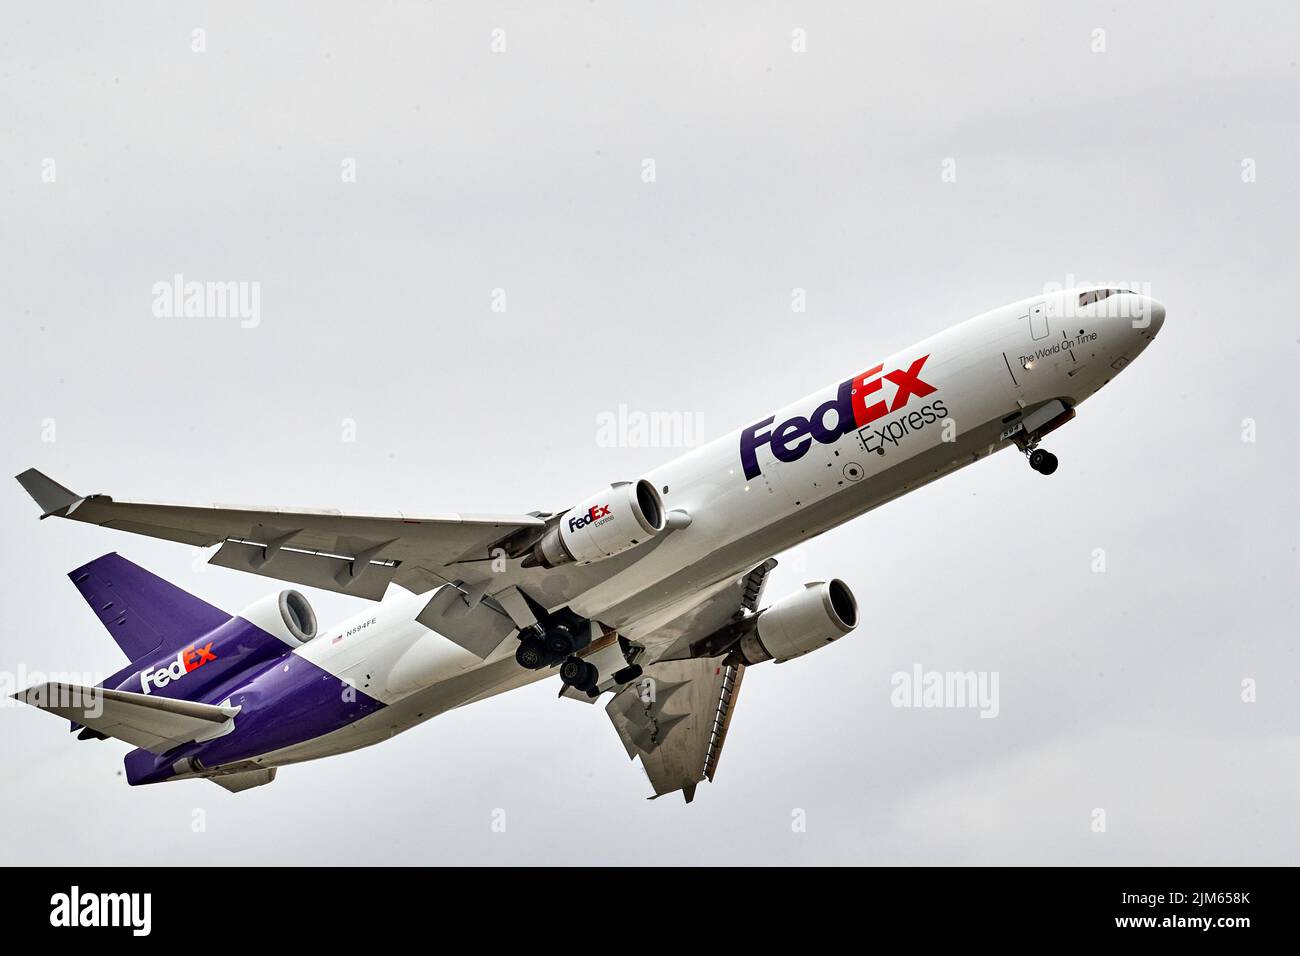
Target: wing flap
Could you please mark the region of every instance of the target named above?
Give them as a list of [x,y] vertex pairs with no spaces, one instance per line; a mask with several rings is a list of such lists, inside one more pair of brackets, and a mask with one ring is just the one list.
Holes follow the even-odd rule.
[[622,689],[605,708],[630,758],[639,757],[657,797],[680,790],[689,804],[700,780],[713,780],[736,704],[744,666],[725,665],[720,658],[660,662],[647,668],[642,678]]
[[238,707],[218,706],[102,688],[58,682],[49,682],[28,688],[12,697],[32,706],[66,718],[103,735],[116,738],[156,754],[161,754],[183,743],[218,736],[239,711]]
[[645,636],[658,650],[640,679],[617,691],[605,708],[630,758],[639,757],[657,796],[681,790],[690,803],[700,780],[713,781],[733,717],[744,672],[743,665],[726,665],[721,657],[688,657],[700,651],[700,641],[757,609],[768,577],[778,562],[770,558],[749,571],[705,590],[695,602]]
[[227,540],[208,562],[213,565],[375,600],[382,598],[397,569],[396,564],[385,564],[284,549],[276,550],[268,559],[265,547]]
[[482,659],[486,659],[505,640],[518,630],[512,618],[482,600],[470,607],[465,600],[463,593],[456,587],[445,587],[437,591],[416,617],[418,622]]

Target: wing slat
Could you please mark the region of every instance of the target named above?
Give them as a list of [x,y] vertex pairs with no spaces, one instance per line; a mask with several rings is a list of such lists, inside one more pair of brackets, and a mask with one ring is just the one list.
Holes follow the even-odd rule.
[[744,672],[744,664],[738,664],[726,668],[710,742],[705,761],[704,777],[709,781],[713,781],[730,725]]

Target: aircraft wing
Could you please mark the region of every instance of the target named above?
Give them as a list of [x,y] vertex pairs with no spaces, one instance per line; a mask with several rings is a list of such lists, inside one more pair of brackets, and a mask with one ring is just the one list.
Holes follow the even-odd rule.
[[654,648],[651,661],[670,660],[689,656],[690,645],[744,616],[746,612],[757,611],[769,574],[778,564],[776,559],[770,558],[748,572],[705,590],[697,601],[676,617],[643,633],[635,626],[628,629],[628,634]]
[[543,519],[529,515],[348,515],[338,511],[261,509],[119,501],[105,495],[80,496],[32,468],[16,477],[42,509],[42,517],[56,516],[202,547],[220,545],[210,564],[375,600],[380,599],[391,581],[420,592],[461,576],[454,569],[460,563],[490,560],[490,550],[498,542],[526,530],[544,528]]
[[734,711],[744,671],[744,665],[728,665],[719,658],[659,662],[646,669],[643,676],[618,692],[605,708],[630,758],[639,757],[657,797],[680,789],[689,804],[700,780],[713,780]]
[[681,790],[689,804],[700,780],[713,780],[734,712],[744,672],[744,664],[727,665],[722,658],[669,659],[689,652],[689,645],[756,611],[768,576],[778,562],[770,559],[725,585],[656,632],[656,637],[668,642],[666,651],[657,662],[646,667],[641,677],[617,691],[605,708],[630,758],[639,757],[657,796]]

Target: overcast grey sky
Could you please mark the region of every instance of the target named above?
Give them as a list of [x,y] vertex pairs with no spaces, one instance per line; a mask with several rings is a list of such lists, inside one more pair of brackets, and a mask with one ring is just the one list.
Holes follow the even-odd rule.
[[[856,520],[783,557],[768,596],[835,574],[854,587],[868,617],[853,636],[803,660],[750,670],[717,778],[688,808],[676,797],[656,801],[600,709],[558,699],[551,681],[451,713],[368,751],[282,770],[274,785],[234,796],[206,782],[127,788],[120,742],[77,743],[58,719],[21,707],[0,709],[0,861],[80,863],[1292,863],[1300,860],[1297,621],[1296,270],[1300,9],[1289,3],[637,4],[633,3],[8,3],[0,17],[1,436],[10,475],[35,465],[78,490],[130,498],[420,512],[557,510],[610,481],[634,477],[676,450],[600,447],[596,417],[617,408],[699,414],[710,438],[970,315],[1074,281],[1138,284],[1169,308],[1160,340],[1048,442],[1062,464],[1050,480],[1003,453]],[[14,482],[0,497],[6,561],[0,671],[116,671],[121,656],[64,573],[113,549],[233,612],[275,588],[273,582],[207,567],[192,549],[65,522],[37,523],[34,505]],[[891,707],[890,675],[913,668],[998,672],[1001,714]],[[174,276],[260,283],[260,319],[156,317],[151,288]],[[311,591],[322,619],[353,613],[361,602]],[[807,313],[791,312],[793,289],[806,289]]]

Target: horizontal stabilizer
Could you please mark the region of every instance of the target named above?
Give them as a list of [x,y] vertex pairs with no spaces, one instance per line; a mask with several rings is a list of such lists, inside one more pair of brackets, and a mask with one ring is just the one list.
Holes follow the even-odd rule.
[[116,738],[153,753],[160,754],[184,743],[219,736],[228,730],[239,708],[198,703],[110,689],[52,682],[33,686],[12,696],[24,703],[69,719],[100,734]]

